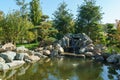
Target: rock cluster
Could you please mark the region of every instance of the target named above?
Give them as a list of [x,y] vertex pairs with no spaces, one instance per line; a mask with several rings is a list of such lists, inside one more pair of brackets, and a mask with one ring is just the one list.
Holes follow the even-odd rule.
[[66,34],[62,39],[58,41],[58,45],[59,43],[63,49],[68,52],[72,52],[78,54],[83,54],[87,57],[91,57],[95,55],[101,55],[102,51],[102,50],[103,49],[98,46],[96,46],[94,45],[92,40],[84,33],[80,33],[78,34]]
[[[4,45],[0,48],[1,52],[0,50],[0,71],[6,70],[16,67],[21,66],[25,63],[27,62],[28,63],[32,63],[37,61],[41,59],[39,58],[44,58],[48,57],[42,54],[42,53],[29,50],[23,46],[19,47],[12,47],[14,46],[10,44],[12,43],[8,43]],[[8,45],[9,44],[11,45]]]
[[[96,45],[96,46],[94,45],[92,40],[85,34],[84,33],[81,33],[77,34],[66,34],[61,40],[57,41],[51,45],[36,48],[34,51],[28,49],[23,46],[19,47],[15,47],[13,44],[9,43],[6,44],[0,47],[0,71],[10,69],[10,68],[19,66],[24,64],[25,62],[32,63],[36,61],[40,60],[40,58],[53,57],[58,57],[67,55],[68,56],[81,57],[85,58],[88,57],[93,58],[98,61],[106,61],[110,63],[119,63],[120,65],[120,55],[116,54],[112,55],[107,54],[103,54],[102,51],[103,49],[104,51],[105,47],[101,45]],[[65,51],[69,52],[73,52],[70,54],[71,53],[64,53],[64,51],[67,52]]]

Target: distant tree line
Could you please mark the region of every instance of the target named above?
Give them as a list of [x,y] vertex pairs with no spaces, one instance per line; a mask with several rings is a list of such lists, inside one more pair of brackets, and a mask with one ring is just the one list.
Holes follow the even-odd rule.
[[[83,4],[78,7],[77,14],[76,18],[73,18],[73,14],[71,13],[69,9],[67,9],[67,4],[64,2],[60,3],[60,4],[57,9],[53,14],[54,16],[52,20],[49,20],[49,16],[44,14],[42,11],[41,5],[40,4],[40,0],[32,0],[31,2],[27,3],[26,4],[25,0],[15,0],[16,4],[17,5],[18,5],[20,9],[18,10],[14,10],[6,15],[1,11],[0,12],[0,42],[3,43],[11,42],[15,44],[18,43],[23,43],[27,42],[27,43],[43,41],[50,43],[53,42],[58,39],[62,38],[65,34],[70,33],[85,33],[92,39],[95,44],[102,44],[108,46],[108,47],[113,45],[116,47],[120,46],[116,44],[120,43],[120,27],[115,28],[114,24],[102,24],[101,21],[103,13],[102,14],[101,7],[99,6],[97,6],[95,0],[84,0]],[[116,25],[119,26],[120,26],[120,25]]]

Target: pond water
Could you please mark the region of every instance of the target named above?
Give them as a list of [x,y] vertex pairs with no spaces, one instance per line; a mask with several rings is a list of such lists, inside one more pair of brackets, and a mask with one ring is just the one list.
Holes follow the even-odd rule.
[[118,78],[120,71],[119,69],[117,69],[114,67],[110,65],[102,64],[104,63],[93,62],[92,60],[88,60],[76,58],[67,58],[53,59],[47,58],[49,59],[44,59],[37,62],[33,64],[26,64],[23,66],[17,69],[10,70],[6,72],[0,72],[0,80],[119,80]]

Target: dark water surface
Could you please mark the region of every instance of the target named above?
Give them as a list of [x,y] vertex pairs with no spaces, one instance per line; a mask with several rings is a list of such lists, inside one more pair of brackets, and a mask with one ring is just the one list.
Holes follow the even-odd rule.
[[77,58],[78,59],[74,58],[69,58],[53,59],[48,59],[50,58],[42,60],[41,60],[33,64],[26,64],[20,68],[12,70],[10,70],[6,72],[0,72],[0,80],[119,80],[118,78],[120,71],[120,69],[116,69],[115,67],[108,65],[110,66],[101,63],[97,63],[90,60],[86,60]]

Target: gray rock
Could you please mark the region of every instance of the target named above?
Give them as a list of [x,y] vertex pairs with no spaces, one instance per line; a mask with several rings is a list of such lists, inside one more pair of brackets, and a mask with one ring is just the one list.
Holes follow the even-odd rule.
[[16,52],[8,51],[4,53],[2,53],[7,55],[13,60],[15,58],[16,54]]
[[62,54],[64,53],[64,50],[61,46],[58,50],[59,53]]
[[15,60],[22,60],[26,61],[27,59],[30,60],[30,56],[26,53],[17,53],[16,58],[15,56]]
[[0,56],[1,57],[5,60],[6,63],[11,62],[12,62],[16,55],[16,53],[15,52],[7,51],[8,52],[1,53]]
[[84,46],[83,48],[81,48],[79,49],[79,53],[85,53],[86,49]]
[[16,53],[15,60],[23,60],[25,55],[26,54],[21,53],[18,53],[17,55]]
[[0,58],[1,56],[5,61],[5,63],[8,63],[13,61],[10,57],[4,54],[0,54]]
[[112,63],[116,63],[118,60],[118,55],[116,54],[114,54],[112,55],[107,58],[107,62]]
[[105,60],[103,56],[100,55],[96,55],[95,58],[96,61],[104,61]]
[[61,53],[59,54],[64,53],[64,49],[62,48],[60,44],[57,44],[55,49],[59,51],[57,52]]
[[32,56],[29,57],[32,62],[35,61],[37,61],[41,59],[37,56],[32,55]]
[[0,71],[7,70],[9,69],[9,66],[7,64],[3,63],[0,62]]
[[58,56],[58,50],[53,50],[51,53],[52,58],[54,56]]
[[92,44],[90,44],[86,46],[86,51],[88,51],[93,52],[94,48],[94,45]]
[[93,57],[94,56],[92,52],[85,52],[85,56],[88,57]]
[[49,56],[51,53],[49,50],[43,50],[43,54]]

